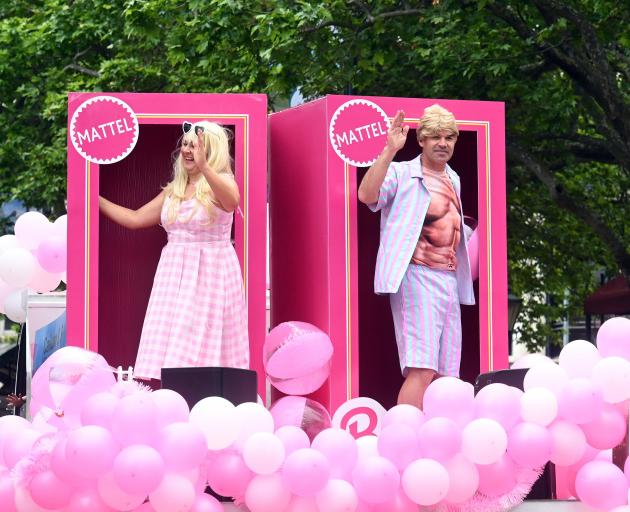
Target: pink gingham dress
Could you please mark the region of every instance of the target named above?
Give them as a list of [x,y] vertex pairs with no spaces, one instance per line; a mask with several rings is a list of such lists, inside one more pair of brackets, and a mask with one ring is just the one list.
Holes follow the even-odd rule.
[[249,347],[247,325],[247,311],[240,265],[230,239],[233,215],[215,207],[212,220],[208,214],[207,209],[194,199],[181,202],[177,221],[169,223],[167,217],[169,197],[164,202],[161,214],[161,222],[168,235],[168,242],[162,251],[156,272],[142,331],[134,373],[135,377],[160,379],[162,367],[185,367],[216,366],[249,368]]

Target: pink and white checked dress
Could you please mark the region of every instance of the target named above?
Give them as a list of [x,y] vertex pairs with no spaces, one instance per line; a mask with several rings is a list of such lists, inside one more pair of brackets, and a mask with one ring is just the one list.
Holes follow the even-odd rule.
[[207,210],[194,199],[181,202],[178,219],[168,224],[167,215],[169,200],[167,196],[162,209],[161,222],[168,235],[168,242],[162,251],[156,272],[142,331],[134,373],[138,377],[159,379],[161,367],[221,366],[243,368],[249,367],[249,347],[247,325],[247,311],[240,265],[230,239],[233,214],[214,207],[214,217],[210,220]]

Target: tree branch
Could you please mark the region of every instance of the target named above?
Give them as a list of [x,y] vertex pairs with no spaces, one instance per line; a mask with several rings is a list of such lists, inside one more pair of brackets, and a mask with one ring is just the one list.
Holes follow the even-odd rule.
[[81,65],[77,63],[78,59],[87,53],[90,49],[86,49],[76,53],[73,58],[71,64],[66,65],[63,69],[63,71],[70,69],[86,74],[90,76],[97,77],[97,78],[101,76],[100,72],[92,70]]
[[529,152],[516,143],[509,143],[508,148],[509,157],[524,166],[544,184],[555,203],[563,209],[571,213],[584,222],[610,249],[619,267],[627,278],[630,277],[630,254],[622,240],[590,209],[582,201],[573,199],[564,186],[558,182],[551,172]]

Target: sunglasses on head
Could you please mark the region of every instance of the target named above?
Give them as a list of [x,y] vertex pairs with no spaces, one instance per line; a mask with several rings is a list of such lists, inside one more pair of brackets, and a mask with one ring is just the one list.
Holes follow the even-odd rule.
[[186,135],[191,129],[194,129],[194,133],[197,135],[204,132],[205,128],[201,125],[195,124],[188,122],[183,122],[182,126],[183,130],[183,131]]

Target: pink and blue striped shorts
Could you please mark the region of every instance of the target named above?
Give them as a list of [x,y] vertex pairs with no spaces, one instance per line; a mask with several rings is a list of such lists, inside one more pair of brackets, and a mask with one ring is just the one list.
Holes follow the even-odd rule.
[[398,291],[390,296],[390,301],[394,323],[400,363],[403,376],[407,375],[407,368],[425,368],[435,370],[439,375],[459,377],[462,333],[461,328],[461,318],[457,282],[455,272],[433,269],[423,265],[409,264]]

